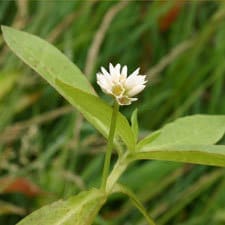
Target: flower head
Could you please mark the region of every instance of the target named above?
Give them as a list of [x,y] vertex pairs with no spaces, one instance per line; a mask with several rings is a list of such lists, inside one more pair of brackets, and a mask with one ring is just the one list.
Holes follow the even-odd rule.
[[139,68],[136,69],[133,73],[128,76],[127,73],[127,66],[123,66],[122,69],[120,64],[118,64],[114,67],[110,62],[109,67],[109,72],[103,67],[101,67],[101,72],[97,74],[97,82],[100,87],[104,93],[114,96],[119,105],[130,105],[132,102],[137,100],[137,98],[133,98],[133,96],[137,95],[139,93],[144,89],[146,85],[145,85],[147,81],[145,80],[146,76],[144,75],[139,75]]

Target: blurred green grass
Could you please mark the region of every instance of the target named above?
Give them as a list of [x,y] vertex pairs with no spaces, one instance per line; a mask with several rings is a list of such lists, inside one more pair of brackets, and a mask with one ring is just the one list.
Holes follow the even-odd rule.
[[[109,62],[127,64],[130,72],[140,65],[142,74],[148,74],[149,84],[137,103],[121,109],[129,117],[135,108],[139,108],[139,119],[141,130],[141,137],[167,122],[181,116],[198,113],[225,114],[225,5],[223,1],[100,1],[55,1],[27,0],[7,1],[0,1],[0,20],[2,24],[25,30],[41,37],[53,43],[84,71],[101,96],[105,98],[95,83],[95,74],[101,65],[107,67]],[[0,224],[13,225],[26,214],[54,200],[74,194],[85,188],[99,185],[105,141],[96,131],[45,82],[11,53],[0,36],[0,157]],[[190,225],[225,225],[225,174],[223,169],[210,167],[153,161],[143,161],[131,165],[120,181],[134,190],[159,225],[167,224]],[[112,197],[108,204],[102,209],[101,214],[96,220],[95,225],[146,224],[139,212],[131,206],[125,197],[118,195]],[[19,177],[26,178],[26,184],[29,188],[18,191],[21,181],[12,185],[19,193],[4,188],[3,180],[10,181]],[[36,192],[29,189],[34,183],[38,188]]]

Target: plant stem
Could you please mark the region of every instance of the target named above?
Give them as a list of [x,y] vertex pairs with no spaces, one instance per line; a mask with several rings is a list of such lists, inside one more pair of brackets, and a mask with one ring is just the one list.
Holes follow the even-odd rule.
[[106,186],[106,181],[109,173],[111,158],[112,150],[113,146],[113,142],[116,126],[117,115],[119,110],[119,106],[115,100],[114,105],[111,120],[110,128],[109,132],[108,141],[107,145],[105,158],[103,171],[102,178],[101,189],[105,190]]
[[106,182],[106,189],[105,187],[106,193],[110,193],[117,181],[120,177],[121,175],[126,169],[129,163],[129,162],[126,161],[126,158],[127,154],[124,154],[116,163],[113,169],[109,175]]

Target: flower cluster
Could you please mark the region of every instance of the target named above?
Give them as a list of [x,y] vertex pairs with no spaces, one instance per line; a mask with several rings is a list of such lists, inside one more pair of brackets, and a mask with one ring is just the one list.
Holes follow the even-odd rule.
[[146,76],[144,75],[139,75],[139,68],[134,71],[133,73],[128,76],[127,66],[123,66],[122,69],[120,64],[118,64],[114,67],[110,62],[109,67],[109,72],[103,67],[101,67],[101,72],[97,74],[97,82],[100,87],[104,93],[114,96],[119,105],[130,105],[132,102],[137,100],[137,98],[133,98],[133,96],[137,95],[139,93],[144,89],[146,85],[145,85],[147,81],[145,80]]

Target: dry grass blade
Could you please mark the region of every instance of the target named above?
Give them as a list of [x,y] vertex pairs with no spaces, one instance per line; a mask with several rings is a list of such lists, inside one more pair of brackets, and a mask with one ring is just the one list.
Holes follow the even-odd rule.
[[179,44],[175,47],[166,55],[159,61],[160,62],[148,70],[147,75],[147,79],[151,79],[151,83],[153,83],[157,82],[158,78],[157,77],[167,66],[174,62],[174,60],[180,56],[183,53],[189,49],[194,45],[195,41],[195,39],[190,39],[192,40],[187,40]]
[[106,13],[100,26],[98,30],[97,31],[87,55],[85,70],[85,74],[88,76],[90,76],[92,74],[100,48],[103,41],[106,33],[109,28],[111,23],[113,19],[122,9],[128,5],[129,1],[122,1],[117,4],[109,9],[107,13]]
[[2,133],[0,136],[0,143],[2,144],[9,143],[19,138],[22,131],[27,128],[34,124],[39,125],[48,122],[57,118],[58,117],[71,112],[74,110],[73,107],[67,106],[56,109],[50,112],[48,112],[25,121],[19,122],[16,123],[11,126],[7,127]]

